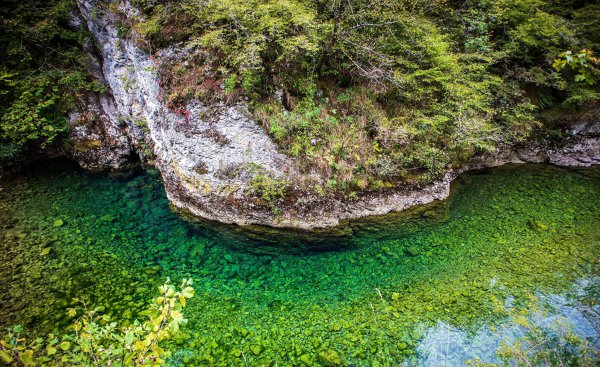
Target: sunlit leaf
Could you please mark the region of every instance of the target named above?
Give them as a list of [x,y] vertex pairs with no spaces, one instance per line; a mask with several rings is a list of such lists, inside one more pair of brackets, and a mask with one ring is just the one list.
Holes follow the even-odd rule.
[[187,287],[185,287],[182,291],[182,295],[186,298],[191,298],[194,296],[195,292],[194,288],[193,288],[189,286]]

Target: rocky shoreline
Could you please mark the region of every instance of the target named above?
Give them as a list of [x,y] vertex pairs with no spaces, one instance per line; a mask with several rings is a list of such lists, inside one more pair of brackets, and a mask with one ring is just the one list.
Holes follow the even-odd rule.
[[[251,165],[259,167],[275,177],[298,177],[292,159],[281,153],[263,129],[254,121],[245,103],[207,105],[191,100],[184,111],[171,111],[161,99],[162,91],[158,78],[156,61],[137,46],[134,40],[121,38],[117,29],[118,19],[106,6],[90,0],[77,0],[80,13],[74,16],[74,23],[88,28],[95,38],[95,47],[88,45],[89,53],[97,59],[93,72],[109,89],[105,94],[87,99],[88,110],[71,115],[71,143],[67,154],[86,169],[99,171],[126,169],[139,160],[160,170],[168,198],[176,209],[209,220],[238,225],[260,225],[308,230],[338,226],[344,220],[389,213],[448,198],[451,183],[461,172],[510,163],[546,162],[560,166],[583,167],[600,164],[600,122],[581,122],[558,147],[531,145],[520,147],[500,147],[495,152],[474,158],[460,169],[448,172],[439,180],[429,184],[360,194],[353,200],[331,197],[313,197],[300,194],[291,202],[287,202],[276,212],[245,194],[252,177],[242,168]],[[139,16],[136,9],[124,2],[119,11],[127,16]],[[165,50],[166,57],[182,50]]]

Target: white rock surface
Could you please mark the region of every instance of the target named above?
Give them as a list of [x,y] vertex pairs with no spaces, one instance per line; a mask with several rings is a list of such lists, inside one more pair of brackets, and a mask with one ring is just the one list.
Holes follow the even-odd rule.
[[[169,199],[176,205],[203,217],[233,223],[248,223],[239,212],[224,202],[227,197],[241,198],[248,181],[242,177],[224,175],[223,171],[235,167],[243,167],[253,164],[259,165],[276,176],[280,176],[293,165],[286,156],[278,152],[277,148],[260,126],[253,122],[246,107],[242,104],[227,106],[220,104],[206,106],[196,100],[187,104],[187,111],[170,111],[161,100],[161,92],[153,59],[134,44],[132,40],[119,38],[116,15],[108,13],[106,6],[91,0],[78,0],[79,10],[88,28],[94,36],[102,59],[102,78],[109,88],[115,107],[102,105],[104,113],[113,125],[125,124],[134,144],[140,146],[140,141],[149,140],[152,146],[156,166],[161,171]],[[132,16],[137,15],[137,11],[124,2],[121,11]],[[76,133],[90,133],[77,126]]]

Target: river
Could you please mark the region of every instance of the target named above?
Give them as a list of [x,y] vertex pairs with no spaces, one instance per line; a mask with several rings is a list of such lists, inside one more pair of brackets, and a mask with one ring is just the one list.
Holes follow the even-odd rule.
[[494,311],[494,301],[517,306],[534,296],[552,312],[544,317],[563,317],[572,324],[579,335],[598,347],[598,320],[581,310],[584,303],[597,313],[600,238],[600,168],[571,170],[545,165],[514,165],[463,174],[454,182],[449,200],[400,213],[348,222],[333,233],[309,233],[261,229],[249,231],[213,223],[189,223],[172,213],[157,174],[151,171],[119,176],[86,173],[66,162],[55,161],[36,165],[0,183],[0,327],[21,324],[33,334],[60,331],[72,322],[65,311],[75,297],[84,298],[122,322],[131,322],[146,305],[167,276],[174,280],[192,276],[196,294],[184,311],[189,323],[173,341],[171,365],[208,365],[291,366],[328,364],[318,354],[333,350],[346,366],[458,365],[477,356],[493,361],[500,340],[513,332],[509,320]]

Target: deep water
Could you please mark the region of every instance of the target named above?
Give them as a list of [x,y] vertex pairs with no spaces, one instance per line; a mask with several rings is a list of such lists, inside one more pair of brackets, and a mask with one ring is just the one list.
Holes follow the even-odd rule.
[[[143,309],[167,276],[175,280],[192,276],[197,293],[184,312],[190,322],[174,341],[172,365],[246,365],[285,366],[320,365],[319,353],[328,350],[337,352],[345,365],[367,366],[394,365],[413,359],[424,361],[441,325],[462,338],[460,361],[480,354],[493,355],[493,350],[473,349],[464,339],[507,321],[494,311],[492,299],[518,303],[532,294],[566,298],[576,281],[597,277],[600,248],[600,169],[568,170],[545,165],[510,166],[464,174],[454,183],[450,200],[403,213],[349,222],[334,233],[309,234],[255,229],[250,233],[211,223],[191,225],[171,212],[158,176],[153,172],[117,177],[86,173],[65,162],[49,162],[0,182],[0,328],[20,323],[33,334],[60,330],[72,322],[64,312],[74,297],[83,297],[123,322],[131,321]],[[598,339],[589,326],[586,337]],[[581,299],[570,299],[575,306]]]

